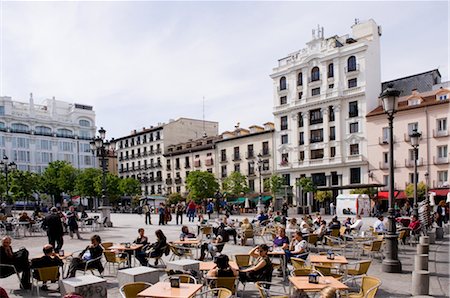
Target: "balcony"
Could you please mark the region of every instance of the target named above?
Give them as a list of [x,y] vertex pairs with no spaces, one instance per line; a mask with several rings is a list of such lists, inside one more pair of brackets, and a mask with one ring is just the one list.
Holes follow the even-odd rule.
[[286,82],[286,87],[283,89],[282,90],[279,85],[277,88],[277,92],[281,95],[287,94],[288,92],[289,86]]
[[288,167],[289,166],[289,162],[287,161],[281,161],[279,165],[282,167]]
[[434,156],[433,159],[433,164],[436,165],[448,164],[449,163],[449,159],[447,155],[447,157],[438,157]]
[[175,184],[181,184],[182,183],[182,179],[180,176],[179,178],[175,178]]
[[314,143],[323,142],[323,137],[315,137],[317,138],[312,138],[310,139],[310,143]]
[[434,130],[433,128],[433,137],[436,138],[445,137],[449,136],[449,134],[448,130]]
[[196,168],[201,167],[201,161],[199,160],[195,160],[194,163],[194,167]]
[[233,157],[233,161],[240,161],[241,160],[240,155],[241,154],[234,154]]
[[185,164],[185,168],[184,166],[185,169],[190,169],[191,168],[190,164]]
[[254,169],[253,171],[249,171],[248,174],[249,177],[253,177],[256,176]]
[[214,160],[211,158],[207,159],[206,158],[205,165],[208,166],[212,166],[214,164]]
[[355,66],[348,68],[347,65],[344,69],[345,73],[358,73],[360,69],[360,65],[358,64],[355,65]]
[[162,182],[162,177],[161,176],[157,176],[155,179],[156,182]]
[[251,159],[255,158],[254,151],[248,151],[246,155],[246,159]]
[[169,165],[167,165],[166,168],[167,171],[171,171],[171,166]]
[[[379,162],[379,169],[384,170],[388,170],[389,168],[389,164],[388,162],[384,163],[386,162]],[[394,159],[394,169],[396,166],[396,162]]]
[[227,177],[227,173],[226,172],[222,172],[221,174],[221,178],[226,178]]
[[350,88],[343,90],[343,95],[345,96],[355,94],[363,91],[363,88],[361,86]]
[[150,155],[154,155],[155,153],[154,149],[153,151],[152,149],[151,152],[150,150],[148,154]]
[[181,169],[180,165],[176,165],[175,168],[175,170],[181,170]]
[[[404,141],[406,142],[410,142],[410,137],[409,133],[404,133]],[[423,135],[421,134],[420,140],[422,140]]]
[[[410,168],[410,167],[414,167],[414,160],[409,159],[405,159],[405,167]],[[423,166],[423,158],[419,158],[417,161],[417,166],[420,167],[418,166]]]
[[270,150],[268,149],[263,149],[262,153],[262,157],[266,157],[270,156]]
[[320,76],[317,78],[308,77],[308,84],[313,85],[320,85],[322,81],[322,75],[318,75]]
[[156,154],[161,154],[162,152],[162,150],[161,149],[157,149],[156,152]]
[[173,182],[172,178],[167,178],[165,181],[165,182],[167,185],[171,185]]

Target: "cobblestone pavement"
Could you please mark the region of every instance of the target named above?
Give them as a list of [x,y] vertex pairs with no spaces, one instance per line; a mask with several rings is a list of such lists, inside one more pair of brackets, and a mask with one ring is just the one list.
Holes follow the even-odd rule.
[[[111,218],[115,226],[98,232],[103,241],[118,243],[131,241],[137,237],[137,228],[144,227],[151,242],[155,239],[154,232],[161,227],[169,241],[178,239],[181,227],[175,224],[175,218],[167,226],[157,226],[157,215],[152,216],[153,225],[145,225],[143,216],[136,214],[112,214]],[[403,266],[403,273],[399,274],[385,273],[381,271],[381,262],[377,258],[373,262],[368,274],[382,279],[382,285],[376,297],[406,297],[411,296],[411,275],[415,251],[415,247],[407,246],[400,246],[399,257]],[[430,246],[430,295],[437,297],[449,297],[449,235],[445,235],[445,239]],[[43,245],[47,243],[46,236],[28,236],[13,240],[12,246],[16,250],[23,246],[30,250],[30,257],[39,256]],[[11,297],[37,297],[36,292],[24,291],[19,290],[19,285],[16,275],[0,280],[1,286],[5,288]],[[94,233],[88,229],[80,233],[85,240],[71,239],[67,234],[64,238],[64,252],[71,252],[81,250],[90,243],[89,239]],[[107,268],[105,272],[108,286],[108,297],[120,297],[114,271],[109,273]],[[223,252],[231,257],[234,253],[247,253],[251,248],[250,246],[242,247],[230,241],[225,247]],[[50,284],[47,292],[41,291],[41,297],[60,297],[56,284]],[[249,284],[246,288],[245,297],[257,297],[258,294],[253,284]],[[364,229],[374,222],[374,218],[364,218]],[[184,223],[196,230],[197,221],[190,224],[184,216]],[[254,217],[250,214],[248,215],[231,216],[236,219],[241,220],[245,217]],[[276,276],[273,281],[282,285],[282,278]],[[262,239],[257,239],[257,243],[261,243]],[[325,215],[327,221],[331,218]],[[242,284],[238,290],[242,290]],[[291,215],[299,217],[301,215]]]

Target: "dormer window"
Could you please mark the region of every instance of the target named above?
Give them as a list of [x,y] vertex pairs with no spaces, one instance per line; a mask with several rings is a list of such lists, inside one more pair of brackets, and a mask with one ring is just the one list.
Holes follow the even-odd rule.
[[408,106],[411,106],[420,105],[421,101],[419,98],[412,98],[414,99],[409,99],[408,102]]
[[444,100],[448,99],[449,97],[449,95],[447,94],[440,94],[442,95],[437,95],[437,100],[441,101]]

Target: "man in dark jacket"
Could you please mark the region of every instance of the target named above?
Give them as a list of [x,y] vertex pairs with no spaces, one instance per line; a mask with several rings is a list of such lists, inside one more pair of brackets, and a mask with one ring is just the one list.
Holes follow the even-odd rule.
[[[49,244],[46,244],[43,248],[43,250],[44,256],[37,258],[31,260],[31,268],[35,268],[35,269],[39,268],[52,267],[59,266],[63,266],[63,262],[62,261],[54,252],[53,246]],[[37,279],[37,280],[41,280],[38,272],[37,270],[33,272],[33,277]],[[43,290],[48,290],[47,286],[45,281],[42,283],[44,283],[42,287],[40,288]],[[59,269],[58,271],[58,277],[59,275]]]
[[[62,247],[63,245],[63,226],[61,220],[61,218],[56,207],[52,207],[51,209],[51,213],[45,217],[43,224],[45,230],[46,229],[47,230],[48,242],[54,247],[57,254]],[[55,247],[55,242],[57,243],[56,247]]]

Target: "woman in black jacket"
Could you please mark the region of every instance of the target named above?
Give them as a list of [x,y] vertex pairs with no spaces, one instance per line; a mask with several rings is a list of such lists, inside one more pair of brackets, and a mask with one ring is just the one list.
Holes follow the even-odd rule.
[[[161,257],[164,253],[167,247],[167,241],[166,237],[163,232],[159,229],[155,231],[155,234],[157,238],[156,242],[149,246],[153,249],[150,253],[150,258],[156,258]],[[155,266],[159,265],[158,264],[158,259],[156,259],[155,262]]]
[[[101,245],[101,238],[97,235],[93,235],[91,238],[91,245],[87,246],[79,255],[78,257],[74,257],[71,262],[69,268],[67,277],[75,277],[77,270],[84,270],[86,265],[87,261],[95,259],[101,257],[103,253],[103,248]],[[101,259],[91,262],[88,267],[90,269],[97,269],[101,273],[105,270],[101,262]]]

